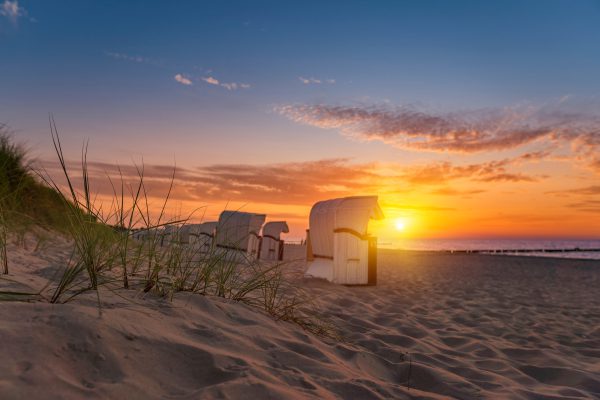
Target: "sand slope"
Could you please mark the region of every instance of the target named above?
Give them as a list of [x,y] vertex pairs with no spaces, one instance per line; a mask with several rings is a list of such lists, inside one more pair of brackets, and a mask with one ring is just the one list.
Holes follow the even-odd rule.
[[[100,292],[104,307],[100,315],[92,292],[67,305],[0,303],[0,351],[0,398],[233,398],[510,398],[600,398],[600,267],[593,262],[476,255],[448,255],[383,251],[380,255],[379,287],[346,288],[311,279],[299,283],[311,291],[326,314],[338,327],[345,340],[341,343],[317,338],[288,323],[276,322],[261,312],[243,305],[197,295],[181,294],[171,302],[151,296],[140,298],[134,291]],[[2,287],[38,286],[61,262],[69,250],[66,242],[38,251],[11,246],[11,277],[22,284],[1,282]]]

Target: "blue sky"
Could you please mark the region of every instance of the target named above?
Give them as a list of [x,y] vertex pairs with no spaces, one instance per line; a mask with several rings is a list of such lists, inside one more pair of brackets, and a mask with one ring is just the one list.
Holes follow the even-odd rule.
[[516,156],[522,144],[451,156],[446,151],[418,151],[372,135],[348,135],[348,121],[324,121],[279,111],[285,105],[316,105],[392,109],[409,106],[438,115],[484,109],[502,110],[508,107],[545,107],[568,99],[577,103],[596,102],[600,91],[600,1],[240,1],[66,1],[0,0],[0,117],[43,158],[50,156],[48,114],[53,112],[68,148],[74,151],[89,137],[95,160],[123,162],[142,155],[155,164],[176,162],[187,167],[224,163],[260,164],[343,158],[359,163],[402,162],[404,166],[419,162],[486,162],[497,153],[502,157]]
[[[125,121],[133,114],[142,118],[148,109],[185,118],[190,113],[209,113],[206,119],[229,118],[232,110],[242,121],[281,127],[281,122],[263,114],[272,104],[311,101],[345,102],[360,101],[425,104],[446,109],[512,105],[524,101],[546,101],[569,94],[596,96],[600,88],[597,72],[600,68],[600,3],[596,1],[547,1],[459,2],[437,1],[250,2],[72,1],[22,1],[18,3],[36,22],[20,17],[16,26],[6,17],[1,20],[0,41],[3,57],[0,66],[3,108],[16,128],[31,128],[31,118],[43,120],[51,110],[59,121],[79,119],[98,126],[104,118]],[[225,82],[247,82],[252,88],[231,93],[199,83],[193,88],[177,87],[172,77],[178,73],[195,77],[212,76]],[[335,79],[336,84],[304,85],[297,78]],[[143,63],[111,58],[110,53],[144,58]]]

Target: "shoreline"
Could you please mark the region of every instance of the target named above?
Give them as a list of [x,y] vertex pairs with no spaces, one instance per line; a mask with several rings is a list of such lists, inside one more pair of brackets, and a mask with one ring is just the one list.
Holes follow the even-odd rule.
[[[437,254],[460,255],[477,255],[498,256],[505,257],[503,256],[517,257],[529,259],[533,258],[546,259],[571,260],[584,261],[599,263],[600,259],[600,250],[598,250],[598,258],[561,257],[552,255],[540,255],[536,254],[528,255],[522,253],[528,253],[522,251],[517,253],[517,254],[506,251],[496,251],[498,252],[478,250],[477,251],[469,250],[424,250],[377,248],[379,252],[397,252],[416,253]],[[548,252],[548,254],[560,253],[560,251],[555,251],[553,252]],[[586,250],[582,250],[579,252],[586,252]]]

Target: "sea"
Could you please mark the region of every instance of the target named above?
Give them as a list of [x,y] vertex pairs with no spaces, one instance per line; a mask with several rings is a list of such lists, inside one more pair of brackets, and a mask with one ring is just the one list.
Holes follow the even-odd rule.
[[378,248],[426,251],[459,251],[463,252],[470,251],[507,255],[569,258],[582,259],[591,259],[600,260],[600,240],[572,240],[538,239],[422,239],[401,239],[391,242],[379,241]]

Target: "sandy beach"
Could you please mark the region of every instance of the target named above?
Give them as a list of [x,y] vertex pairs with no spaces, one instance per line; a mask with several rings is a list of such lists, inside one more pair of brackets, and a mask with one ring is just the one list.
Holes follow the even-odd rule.
[[[0,347],[5,362],[0,364],[0,397],[8,399],[146,398],[274,398],[381,398],[466,399],[489,398],[532,399],[558,398],[591,399],[600,397],[600,269],[594,261],[484,255],[465,255],[383,250],[379,252],[379,284],[375,287],[345,287],[314,279],[302,279],[297,283],[310,292],[324,316],[334,324],[342,340],[320,338],[291,323],[278,322],[262,312],[245,305],[211,297],[181,293],[171,301],[151,295],[142,298],[137,291],[100,291],[102,310],[100,315],[95,292],[89,292],[66,304],[3,302],[1,306]],[[40,288],[69,255],[69,243],[57,241],[41,249],[11,244],[10,280],[1,280],[2,289]],[[288,259],[302,255],[302,248],[287,247]],[[302,260],[288,263],[288,268],[303,269]]]

